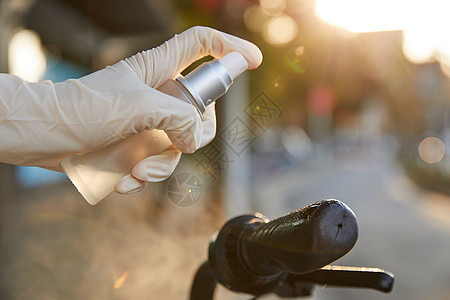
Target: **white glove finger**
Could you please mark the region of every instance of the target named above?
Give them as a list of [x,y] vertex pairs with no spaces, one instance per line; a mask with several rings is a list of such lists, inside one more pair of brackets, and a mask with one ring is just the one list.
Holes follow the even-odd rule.
[[140,180],[134,177],[130,174],[128,174],[120,179],[116,184],[114,189],[116,193],[123,194],[131,194],[139,192],[143,190],[147,184],[147,182],[143,181]]
[[[84,108],[88,111],[95,104],[94,110],[103,111],[103,116],[98,129],[104,134],[100,135],[98,131],[91,132],[83,127],[83,134],[96,144],[86,145],[87,149],[99,148],[105,145],[106,141],[102,142],[102,138],[110,142],[147,130],[156,129],[165,130],[174,145],[181,151],[188,153],[194,152],[199,146],[201,142],[202,122],[194,106],[150,87],[141,82],[129,65],[122,61],[112,66],[78,80],[91,90],[97,85],[102,85],[105,91],[103,95],[108,97],[107,101],[101,99],[85,104],[91,106]],[[84,123],[96,122],[99,118],[92,114],[91,120]],[[120,76],[121,85],[113,79]],[[125,95],[122,85],[128,89]]]
[[[154,91],[159,94],[158,103],[152,106],[157,113],[152,114],[152,116],[146,120],[151,120],[154,124],[154,128],[164,130],[177,149],[185,153],[192,153],[200,147],[202,141],[203,123],[201,118],[193,105],[183,102],[178,99],[155,90]],[[148,103],[143,103],[144,107]]]
[[141,161],[134,166],[132,171],[132,175],[136,178],[143,181],[150,182],[159,182],[164,180],[172,174],[176,167],[181,157],[181,152],[176,149],[172,150],[168,150],[160,154],[149,157]]
[[250,69],[254,69],[258,67],[262,60],[262,54],[258,47],[252,43],[237,37],[208,27],[197,26],[189,29],[174,37],[157,48],[142,52],[126,60],[139,76],[144,83],[156,88],[168,79],[172,79],[179,75],[179,73],[195,61],[202,57],[209,55],[219,58],[232,51],[238,51],[244,56],[248,63]]
[[203,115],[203,130],[201,139],[201,143],[199,147],[200,148],[205,146],[211,142],[214,138],[216,134],[216,119],[215,106],[215,102],[213,102],[213,103],[206,107],[206,111]]

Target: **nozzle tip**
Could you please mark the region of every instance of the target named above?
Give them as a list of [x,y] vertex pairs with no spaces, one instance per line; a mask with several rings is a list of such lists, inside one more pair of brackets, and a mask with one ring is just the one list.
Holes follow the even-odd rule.
[[241,53],[233,51],[234,52],[230,52],[219,59],[219,61],[227,70],[230,76],[233,80],[246,70],[248,69],[248,64],[247,62]]

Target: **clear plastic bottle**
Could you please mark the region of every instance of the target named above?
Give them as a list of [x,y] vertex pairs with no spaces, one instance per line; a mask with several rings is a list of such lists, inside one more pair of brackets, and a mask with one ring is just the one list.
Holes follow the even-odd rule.
[[[80,155],[73,155],[63,161],[61,166],[72,182],[89,204],[95,205],[113,191],[116,184],[123,176],[131,173],[133,166],[144,158],[161,153],[171,147],[172,143],[164,131],[155,129],[147,130],[110,145],[99,150]],[[160,86],[158,90],[191,104],[195,106],[199,114],[203,114],[207,106],[226,93],[233,80],[248,68],[247,62],[239,52],[230,52],[221,58],[204,63],[184,77],[180,76],[174,80],[168,80]]]

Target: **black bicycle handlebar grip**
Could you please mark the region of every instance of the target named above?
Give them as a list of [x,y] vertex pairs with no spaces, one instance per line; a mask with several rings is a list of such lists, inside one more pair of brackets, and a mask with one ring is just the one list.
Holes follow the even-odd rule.
[[211,241],[209,251],[209,264],[218,282],[232,290],[256,295],[270,292],[289,273],[308,273],[327,265],[343,256],[352,249],[358,237],[358,223],[355,215],[347,205],[337,200],[324,200],[310,205],[269,222],[261,214],[241,216],[233,219],[226,223],[216,237]]

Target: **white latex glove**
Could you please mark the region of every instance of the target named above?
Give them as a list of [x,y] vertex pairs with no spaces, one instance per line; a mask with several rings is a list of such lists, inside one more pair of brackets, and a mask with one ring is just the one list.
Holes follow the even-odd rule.
[[61,172],[60,161],[75,153],[84,153],[97,150],[109,144],[144,130],[157,129],[164,129],[174,145],[173,149],[145,159],[137,164],[130,175],[122,179],[116,186],[116,191],[126,193],[141,190],[147,181],[159,181],[165,179],[172,173],[180,158],[180,151],[190,153],[211,141],[215,134],[215,114],[213,105],[209,107],[201,120],[193,106],[156,90],[167,79],[174,78],[191,63],[204,56],[211,55],[218,58],[231,51],[238,51],[246,58],[250,69],[256,68],[262,61],[261,52],[254,44],[222,32],[207,27],[193,27],[178,35],[158,47],[141,53],[101,70],[76,80],[72,79],[59,83],[30,83],[12,75],[0,74],[0,161],[18,165],[37,166]]

